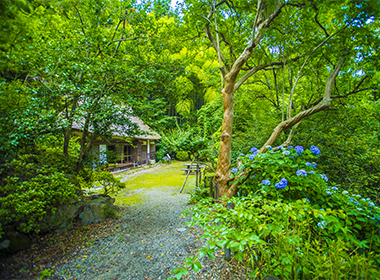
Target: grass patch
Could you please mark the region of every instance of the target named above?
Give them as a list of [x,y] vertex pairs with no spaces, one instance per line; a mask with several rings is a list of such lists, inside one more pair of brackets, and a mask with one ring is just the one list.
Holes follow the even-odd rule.
[[[170,165],[164,165],[160,168],[150,171],[148,170],[145,172],[130,176],[125,182],[127,190],[132,190],[144,188],[145,189],[149,189],[154,187],[165,188],[178,188],[178,192],[180,190],[186,177],[181,169],[184,168],[184,162],[174,162]],[[193,188],[195,184],[195,175],[190,175],[187,181],[185,189],[189,188]]]
[[[142,170],[138,173],[129,175],[126,179],[125,184],[126,186],[125,190],[114,196],[116,205],[121,205],[126,206],[136,204],[142,202],[144,191],[154,188],[159,188],[163,189],[170,188],[177,188],[179,193],[186,177],[181,169],[185,168],[184,166],[185,162],[172,162],[172,165],[162,165],[161,167],[149,170]],[[187,192],[194,190],[195,182],[195,175],[189,175],[184,191]],[[127,172],[123,174],[117,174],[116,178],[121,179],[129,174]],[[140,191],[135,192],[136,190]]]
[[135,193],[130,195],[125,192],[122,192],[115,196],[115,205],[124,206],[128,206],[140,203],[142,200],[143,193]]

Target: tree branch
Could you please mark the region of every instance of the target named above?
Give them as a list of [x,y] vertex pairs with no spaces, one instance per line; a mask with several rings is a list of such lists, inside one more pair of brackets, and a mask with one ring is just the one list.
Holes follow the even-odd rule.
[[[287,63],[287,61],[283,61],[281,62],[277,61],[271,63],[265,64],[258,66],[254,66],[252,69],[245,73],[235,85],[233,90],[234,92],[250,77],[254,74],[261,70],[265,69],[272,66],[281,66]],[[292,61],[296,61],[300,59],[302,57],[300,56],[299,56],[292,59],[290,60]]]
[[[252,33],[252,38],[242,53],[235,62],[231,68],[230,72],[231,76],[231,79],[235,79],[243,66],[251,56],[253,49],[257,46],[263,35],[263,30],[268,27],[269,24],[280,14],[281,10],[284,5],[280,5],[280,0],[277,0],[277,6],[275,10],[265,21],[259,22],[260,17],[261,19],[263,0],[259,0],[258,9],[255,20],[254,27]],[[244,81],[255,72],[255,67],[251,70],[253,73],[247,77],[246,77]],[[240,83],[239,87],[242,85]],[[257,28],[256,26],[255,24],[257,24]]]
[[315,21],[324,32],[328,38],[329,35],[326,30],[321,24],[318,20],[318,17],[319,13],[318,9],[314,3],[313,6],[313,7],[317,13],[316,12],[315,18],[314,16]]
[[210,23],[206,23],[205,28],[206,26],[206,34],[208,38],[212,44],[213,47],[217,53],[220,57],[227,70],[228,71],[229,71],[229,67],[227,63],[226,64],[226,59],[223,54],[218,47],[218,45],[211,33],[210,28]]
[[299,72],[299,74],[292,88],[291,92],[289,96],[288,108],[287,109],[288,117],[290,120],[291,116],[291,105],[293,102],[293,96],[298,82],[302,75],[302,72],[306,64],[311,57],[314,52],[320,47],[325,44],[328,40],[341,31],[347,27],[344,27],[328,37],[317,46],[316,46],[307,58],[303,64]]
[[78,9],[77,8],[77,4],[75,4],[74,7],[77,12],[78,15],[80,19],[81,24],[81,28],[85,36],[86,36],[86,33],[84,29],[84,24],[81,16]]
[[[365,91],[370,89],[371,88],[367,88],[359,89],[362,84],[364,81],[364,80],[368,78],[368,76],[364,76],[359,83],[355,88],[354,90],[348,93],[343,95],[337,95],[329,97],[332,99],[342,98],[346,98],[351,95],[355,94],[359,92]],[[309,105],[309,107],[311,107],[316,105],[324,98],[318,98],[318,99]]]
[[287,129],[292,127],[307,117],[314,114],[326,109],[331,105],[331,94],[333,85],[336,78],[340,70],[341,69],[346,58],[345,57],[341,57],[337,65],[333,71],[332,71],[327,79],[325,89],[324,95],[322,99],[319,103],[312,107],[297,114],[297,115],[282,122],[275,128],[271,136],[259,151],[261,153],[265,152],[268,145],[271,146],[280,134],[283,131]]

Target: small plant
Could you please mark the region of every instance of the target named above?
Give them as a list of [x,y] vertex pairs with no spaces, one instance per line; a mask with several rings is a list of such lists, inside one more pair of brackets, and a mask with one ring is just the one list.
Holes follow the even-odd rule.
[[117,194],[117,193],[125,188],[125,184],[121,182],[116,178],[108,171],[103,170],[103,171],[94,172],[94,180],[95,184],[99,184],[103,187],[103,191],[105,195],[112,194]]
[[43,270],[39,272],[40,278],[40,279],[44,279],[46,277],[50,277],[54,272],[54,270],[50,270],[46,269],[44,270]]
[[209,196],[209,192],[207,188],[205,189],[200,187],[196,187],[194,192],[190,194],[190,197],[188,201],[188,204],[194,204],[198,202],[202,199],[207,198]]

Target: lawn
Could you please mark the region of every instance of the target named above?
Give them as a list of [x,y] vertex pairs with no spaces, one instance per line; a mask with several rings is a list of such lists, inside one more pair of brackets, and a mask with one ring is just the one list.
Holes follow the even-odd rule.
[[[125,182],[126,188],[118,194],[114,196],[116,200],[115,205],[128,205],[137,204],[142,200],[144,193],[154,188],[164,189],[174,188],[178,189],[179,192],[183,184],[186,177],[181,169],[183,169],[185,162],[181,162],[173,161],[171,165],[165,165],[165,164],[149,169],[133,170],[134,173],[130,174],[132,172],[129,171],[115,175],[115,177]],[[195,176],[190,174],[183,192],[190,192],[194,191],[195,181]]]

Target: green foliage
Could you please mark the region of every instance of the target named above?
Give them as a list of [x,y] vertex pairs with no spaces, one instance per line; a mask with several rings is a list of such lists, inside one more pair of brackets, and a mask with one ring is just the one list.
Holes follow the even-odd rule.
[[189,159],[189,155],[187,151],[179,151],[178,153],[177,151],[176,158],[181,161],[185,161]]
[[0,196],[0,223],[4,226],[8,225],[14,227],[23,232],[39,231],[39,223],[47,212],[54,212],[59,205],[70,200],[72,198],[77,198],[78,187],[73,184],[67,175],[63,173],[61,168],[58,168],[59,158],[55,157],[48,158],[51,154],[47,155],[35,154],[36,155],[29,154],[20,156],[11,162],[2,170],[0,183],[1,187]]
[[[335,213],[314,208],[311,204],[299,200],[291,203],[272,200],[259,196],[252,195],[244,198],[234,198],[229,201],[235,205],[234,210],[229,210],[220,204],[214,205],[210,199],[204,200],[193,209],[194,222],[190,222],[191,225],[198,224],[206,231],[202,237],[207,240],[208,247],[198,252],[197,259],[203,257],[205,251],[211,252],[217,248],[224,249],[231,249],[235,257],[241,264],[252,267],[252,279],[270,274],[285,279],[310,279],[318,276],[336,280],[335,275],[346,278],[353,277],[368,277],[368,279],[376,279],[379,275],[376,259],[380,256],[379,247],[374,248],[375,243],[379,244],[378,225],[365,229],[370,232],[369,238],[361,241],[355,240],[351,234],[350,227],[345,220],[348,216],[337,210]],[[325,228],[317,226],[321,220],[328,221]],[[360,261],[360,270],[356,265]],[[368,218],[367,225],[371,224]],[[337,219],[337,215],[341,220]]]
[[195,132],[197,131],[190,128],[186,130],[178,127],[177,129],[169,131],[169,132],[162,136],[161,143],[159,143],[159,149],[158,154],[160,157],[166,154],[176,154],[181,151],[185,151],[189,152],[193,155],[197,154],[206,149],[208,140]]
[[121,182],[116,178],[107,170],[99,170],[101,171],[97,171],[93,172],[93,184],[101,186],[103,191],[105,195],[113,194],[117,194],[127,186],[124,185],[126,184]]
[[50,277],[54,272],[54,270],[50,270],[46,269],[44,270],[43,270],[39,272],[40,278],[40,279],[44,279],[46,277]]
[[[380,180],[380,167],[377,163],[380,151],[378,146],[379,140],[379,102],[371,100],[369,97],[363,96],[361,101],[354,103],[355,100],[346,100],[347,104],[340,106],[339,110],[330,112],[324,116],[315,117],[302,124],[300,129],[294,140],[301,144],[310,141],[317,142],[320,147],[324,152],[321,156],[320,169],[333,181],[341,185],[346,189],[352,192],[359,192],[364,195],[372,197],[376,197],[379,191],[378,187]],[[326,124],[322,126],[317,125],[324,121]]]
[[[210,253],[217,248],[230,249],[241,264],[250,266],[252,270],[250,277],[254,279],[269,274],[286,279],[311,279],[317,277],[328,279],[337,279],[355,277],[366,279],[375,279],[379,278],[380,237],[379,233],[380,209],[370,198],[363,198],[357,194],[351,194],[347,191],[342,191],[332,183],[328,184],[327,175],[319,174],[316,164],[312,161],[317,159],[318,152],[314,146],[311,150],[304,150],[298,147],[288,149],[280,147],[275,151],[271,148],[267,154],[257,154],[254,149],[251,155],[241,156],[242,162],[238,169],[232,169],[233,176],[238,176],[244,183],[243,189],[239,191],[239,196],[224,200],[222,204],[214,204],[211,198],[205,199],[191,209],[193,220],[188,224],[201,226],[204,230],[203,238],[207,240],[207,247],[200,250],[186,265],[190,266],[204,256],[206,252]],[[226,202],[235,206],[231,211],[225,207]],[[356,265],[360,262],[360,268]],[[283,178],[287,179],[285,184]]]
[[194,193],[193,191],[190,195],[189,201],[188,199],[188,204],[195,204],[199,202],[201,200],[205,198],[209,197],[209,190],[208,188],[196,187]]

